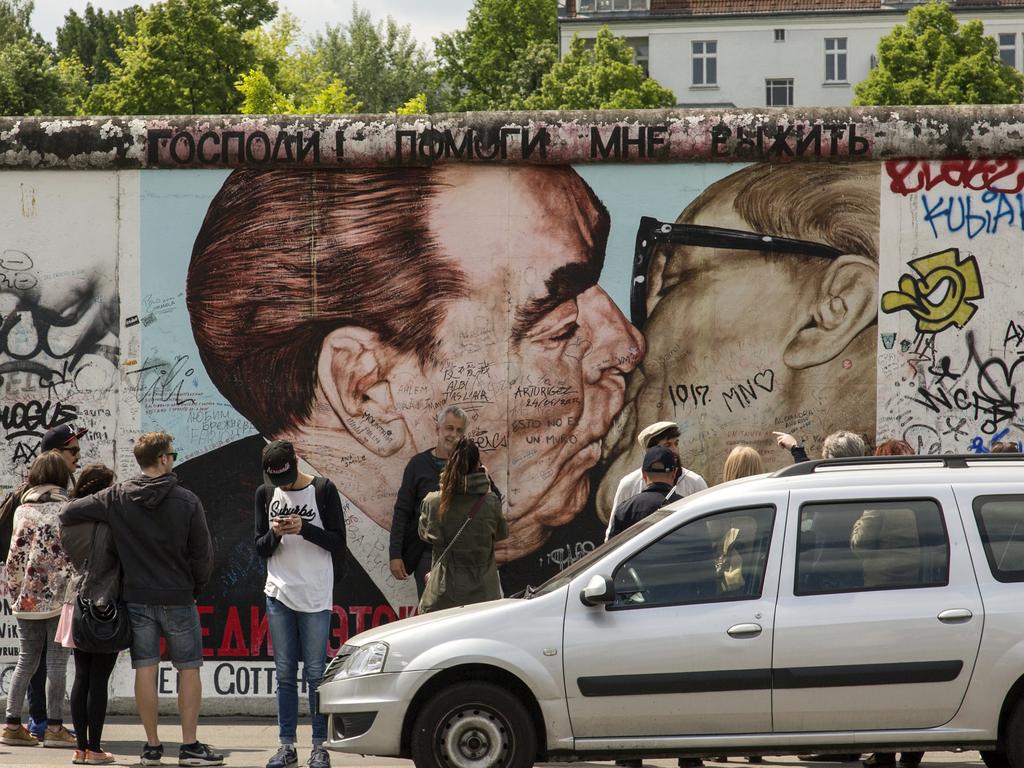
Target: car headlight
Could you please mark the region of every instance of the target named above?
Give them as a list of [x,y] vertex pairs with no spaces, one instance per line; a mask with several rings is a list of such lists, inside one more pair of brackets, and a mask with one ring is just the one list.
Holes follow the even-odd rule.
[[372,642],[358,648],[343,662],[337,674],[338,678],[360,676],[378,673],[382,671],[387,657],[388,647],[385,642]]

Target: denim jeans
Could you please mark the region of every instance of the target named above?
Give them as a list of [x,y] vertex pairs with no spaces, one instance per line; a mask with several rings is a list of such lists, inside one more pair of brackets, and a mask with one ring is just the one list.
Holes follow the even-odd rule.
[[[277,701],[280,744],[295,744],[298,713],[298,696],[297,673],[300,654],[303,661],[304,677],[307,686],[311,714],[316,712],[316,690],[325,672],[331,610],[309,613],[295,611],[276,599],[268,597],[266,601],[269,627],[277,676]],[[322,744],[326,739],[326,716],[314,714],[312,718],[312,741],[314,746]]]
[[57,644],[54,639],[59,617],[46,619],[17,619],[20,647],[19,657],[10,683],[6,708],[6,723],[20,723],[20,716],[29,682],[38,666],[45,646],[47,656],[47,685],[46,689],[47,709],[51,723],[62,722],[64,706],[67,662],[70,651]]

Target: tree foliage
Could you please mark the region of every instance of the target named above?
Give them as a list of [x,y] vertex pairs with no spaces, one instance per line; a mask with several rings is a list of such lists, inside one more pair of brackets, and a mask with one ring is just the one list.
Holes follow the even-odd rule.
[[141,9],[137,4],[118,12],[95,9],[90,2],[80,16],[73,8],[66,14],[63,25],[56,30],[57,53],[62,61],[74,57],[84,66],[86,78],[89,85],[108,82],[110,78],[111,66],[122,64],[117,51],[127,37],[135,34],[137,27],[136,18]]
[[493,110],[522,108],[527,97],[534,93],[558,56],[556,3],[551,0],[477,0],[468,14],[466,28],[435,38],[435,52],[438,60],[440,80],[449,91],[451,107],[456,110]]
[[375,23],[369,11],[353,3],[352,16],[348,23],[328,27],[314,38],[312,48],[319,64],[330,77],[344,82],[363,104],[363,110],[373,113],[392,112],[419,93],[432,94],[432,63],[427,51],[413,38],[410,26],[398,24],[391,16]]
[[1024,94],[1024,75],[999,61],[996,40],[985,34],[982,22],[976,19],[960,25],[948,5],[940,0],[932,0],[909,11],[906,25],[900,25],[880,40],[878,47],[878,65],[865,80],[855,86],[855,105],[912,105],[1020,103]]
[[271,0],[165,0],[138,14],[138,28],[117,51],[122,63],[111,67],[111,80],[94,87],[86,103],[86,110],[95,113],[147,114],[175,114],[232,113],[238,110],[243,97],[234,86],[241,75],[254,67],[256,56],[254,45],[245,38],[245,33],[274,17],[277,5]]
[[62,69],[56,62],[48,45],[31,28],[30,19],[34,3],[18,0],[0,0],[0,114],[13,115],[54,114],[67,114],[72,111],[69,89],[80,92],[80,84],[74,81],[76,72],[71,65]]
[[643,73],[643,69],[634,62],[634,51],[623,39],[613,35],[607,26],[602,26],[591,46],[590,41],[574,36],[568,52],[542,79],[540,89],[526,100],[527,108],[556,110],[577,109],[634,109],[670,107],[675,104],[674,94]]
[[362,106],[348,90],[344,83],[339,80],[329,81],[299,100],[283,93],[273,84],[268,76],[260,69],[253,69],[241,78],[235,86],[244,96],[241,108],[242,114],[343,114],[359,112]]

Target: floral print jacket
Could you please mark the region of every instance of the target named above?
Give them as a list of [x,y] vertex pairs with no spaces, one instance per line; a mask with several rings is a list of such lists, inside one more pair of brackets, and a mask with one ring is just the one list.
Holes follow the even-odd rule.
[[14,515],[11,545],[6,565],[7,593],[14,616],[23,619],[45,619],[59,616],[62,606],[68,581],[74,574],[73,568],[61,545],[59,513],[68,500],[64,489],[51,485],[31,487],[25,494]]

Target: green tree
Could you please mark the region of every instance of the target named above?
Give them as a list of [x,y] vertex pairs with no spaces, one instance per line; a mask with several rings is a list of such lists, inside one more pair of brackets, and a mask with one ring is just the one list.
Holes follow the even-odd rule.
[[438,60],[440,81],[450,93],[451,107],[457,110],[494,110],[523,108],[525,100],[539,87],[542,78],[557,60],[557,4],[551,0],[476,0],[468,15],[465,29],[435,38],[435,53]]
[[410,99],[396,110],[397,114],[404,115],[409,115],[426,114],[428,111],[427,97],[425,93],[420,93]]
[[276,16],[276,4],[270,0],[164,0],[139,14],[137,29],[117,51],[122,63],[111,67],[111,80],[93,87],[85,107],[92,113],[137,114],[196,114],[237,112],[243,96],[234,86],[242,74],[251,70],[256,62],[255,47],[244,34]]
[[235,84],[244,97],[241,108],[242,114],[347,114],[359,112],[363,105],[352,96],[345,85],[339,80],[328,81],[316,90],[309,93],[307,98],[297,101],[278,90],[268,76],[261,69],[252,69]]
[[117,50],[128,36],[135,34],[137,27],[136,18],[141,9],[137,4],[118,12],[94,9],[91,2],[80,16],[74,9],[66,14],[63,25],[58,28],[56,35],[57,42],[56,51],[62,61],[74,55],[84,66],[87,80],[90,85],[109,81],[111,65],[121,65]]
[[674,94],[643,73],[643,69],[634,62],[634,51],[623,39],[616,36],[605,26],[600,29],[592,46],[589,41],[574,36],[568,52],[543,78],[539,90],[525,100],[529,109],[636,109],[670,107],[675,104]]
[[985,35],[982,22],[975,19],[960,25],[948,5],[940,0],[932,0],[909,11],[906,25],[900,25],[880,40],[878,47],[879,62],[866,79],[856,85],[854,105],[880,105],[999,104],[1021,102],[1024,91],[1024,75],[999,61],[996,40]]
[[369,11],[353,4],[351,20],[347,23],[328,27],[314,38],[312,47],[320,65],[330,76],[343,81],[363,103],[365,111],[373,113],[392,112],[419,93],[432,94],[432,62],[426,51],[413,37],[409,26],[399,24],[391,17],[375,23]]
[[0,115],[67,114],[72,111],[67,92],[70,86],[79,87],[73,81],[73,71],[63,72],[56,62],[48,45],[32,29],[30,21],[34,3],[21,0],[0,0]]

